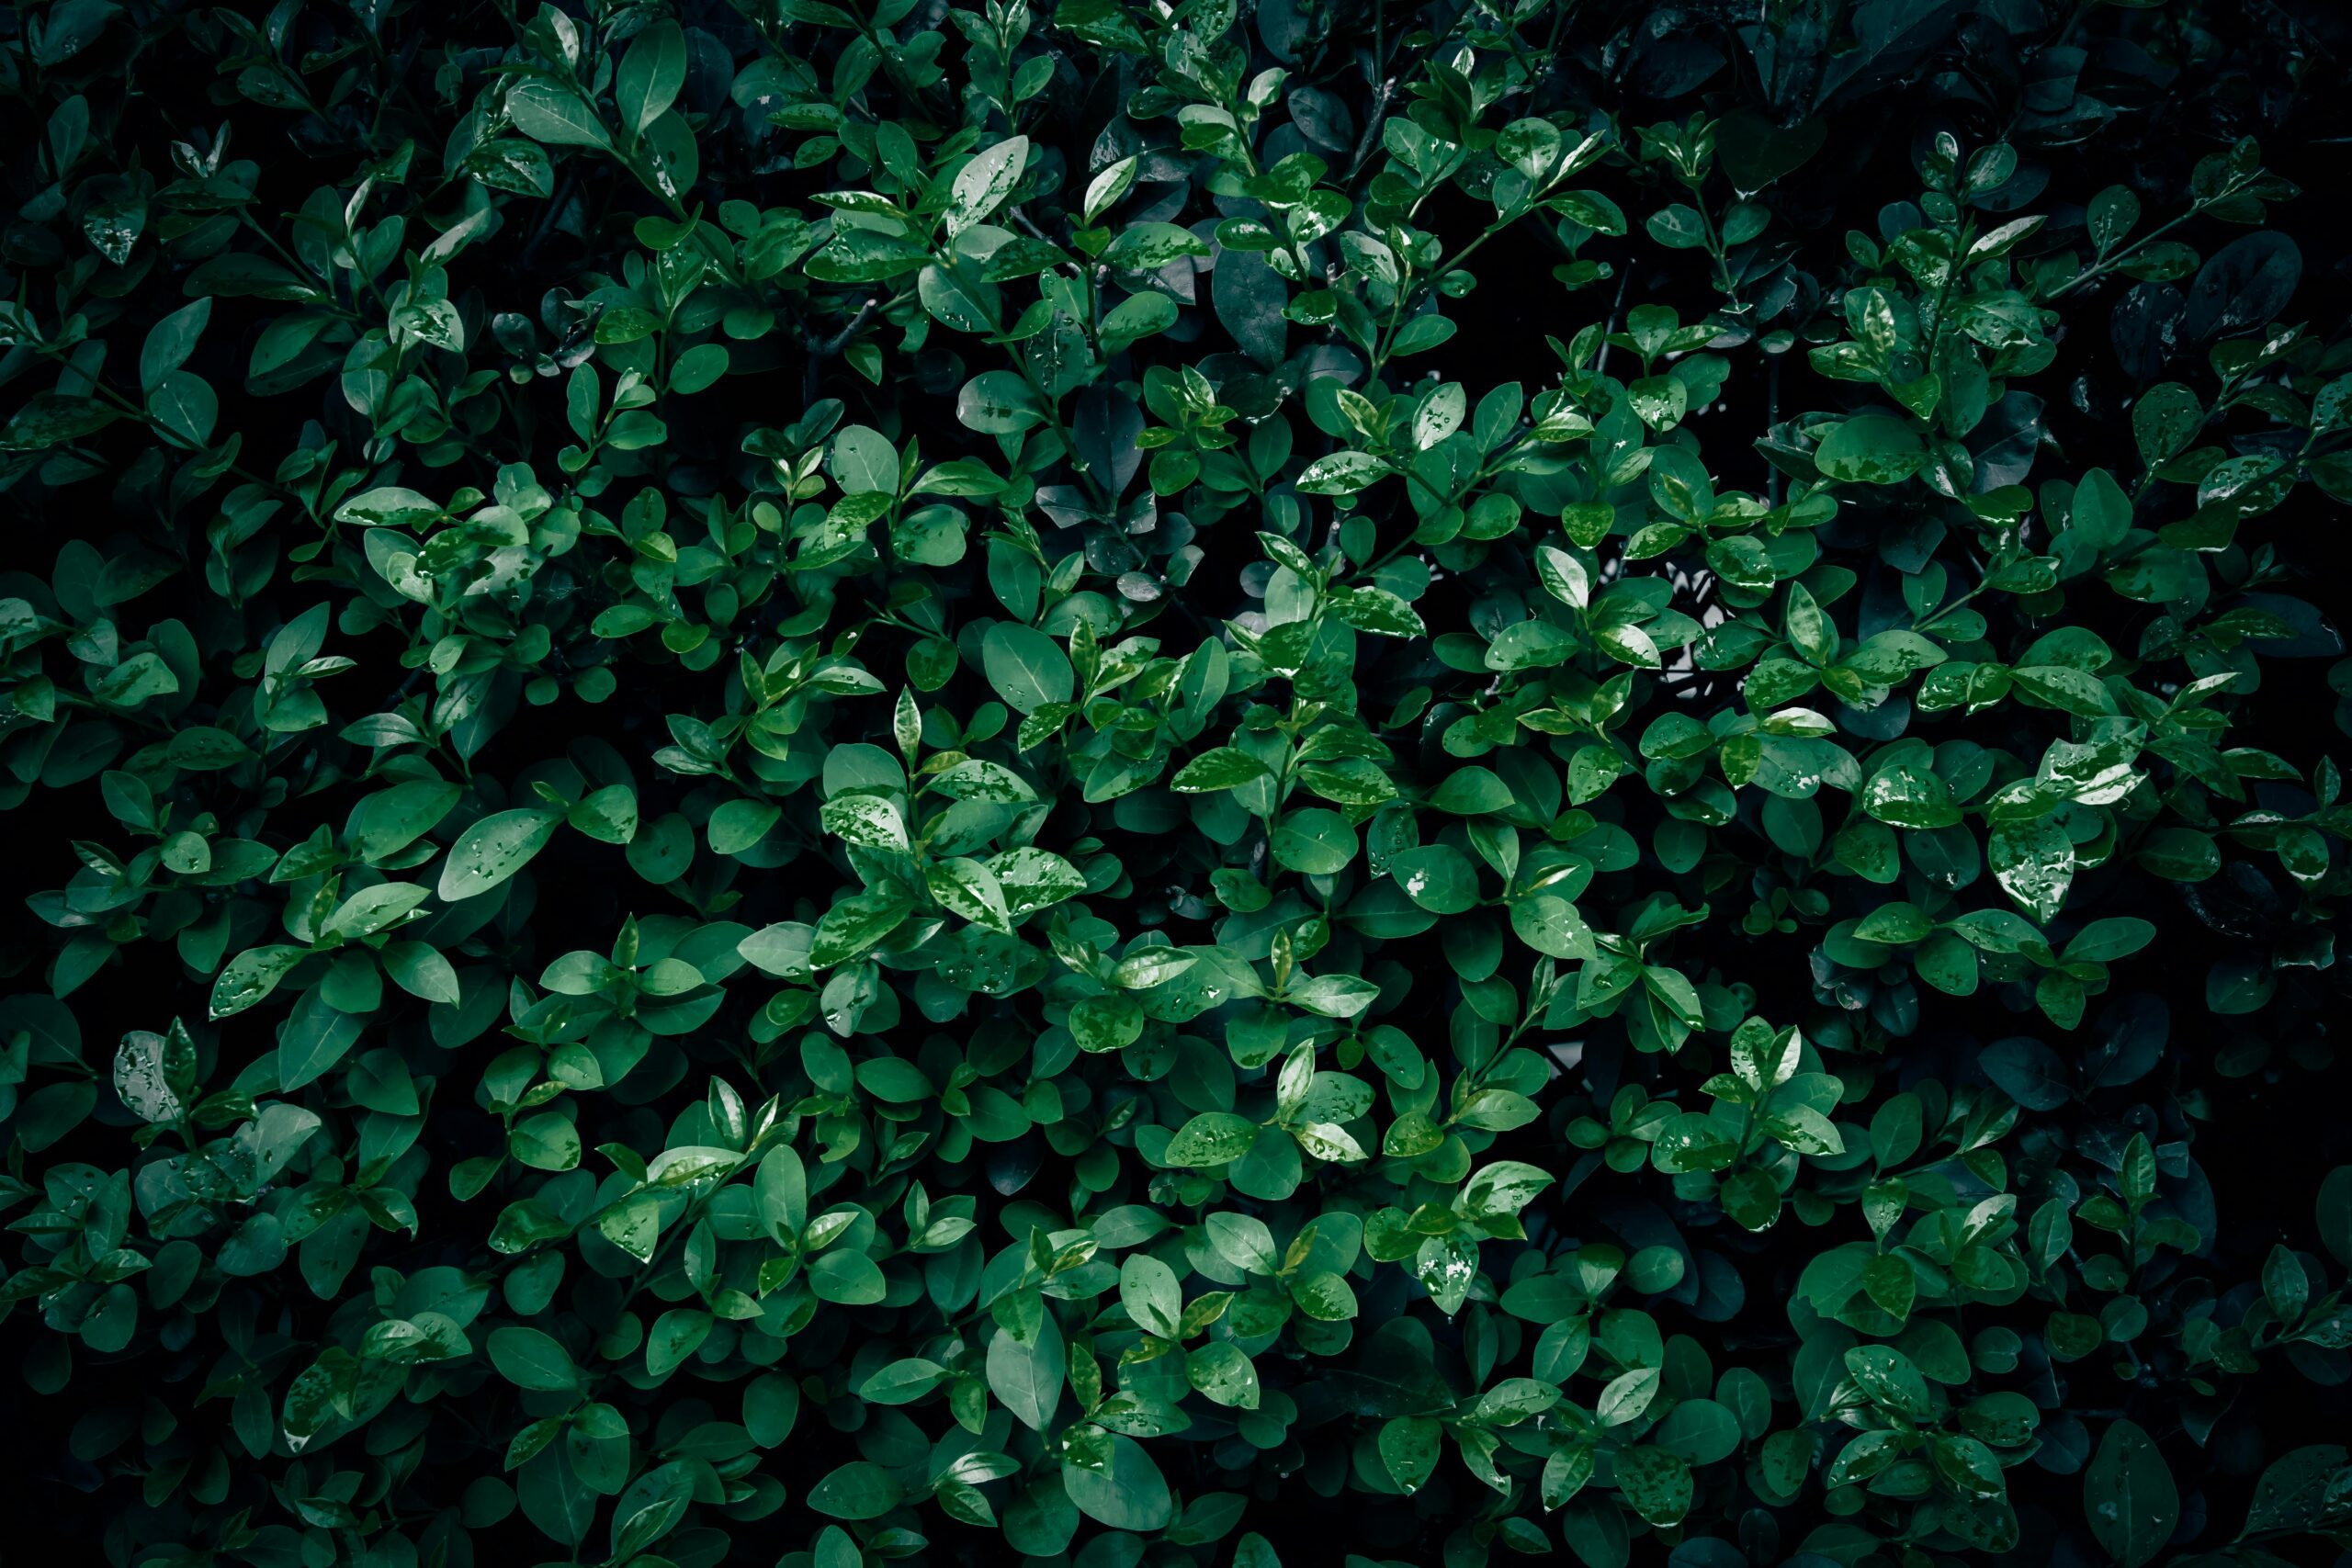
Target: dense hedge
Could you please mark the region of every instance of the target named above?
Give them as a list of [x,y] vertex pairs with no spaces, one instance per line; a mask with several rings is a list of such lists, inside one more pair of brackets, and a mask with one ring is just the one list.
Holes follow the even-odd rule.
[[2346,890],[2339,504],[2352,501],[2339,199],[2349,27],[2333,6],[2255,0],[986,0],[283,1],[273,8],[60,0],[1,10],[0,778],[13,921],[0,939],[7,1549],[62,1562],[441,1568],[494,1564],[1476,1564],[1547,1551],[1586,1565],[2323,1562],[2351,1543],[2352,1201],[2334,923]]

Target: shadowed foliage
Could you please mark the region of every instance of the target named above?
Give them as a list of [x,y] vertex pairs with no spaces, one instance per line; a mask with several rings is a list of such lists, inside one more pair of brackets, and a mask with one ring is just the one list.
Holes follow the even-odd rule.
[[11,1560],[251,1568],[1483,1567],[1529,1554],[1594,1568],[2320,1565],[2352,1545],[2352,1184],[2335,940],[2352,817],[2331,748],[2352,726],[2337,534],[2352,493],[2352,344],[2343,322],[2346,17],[2313,0],[637,0],[53,1],[0,7],[0,782],[10,919],[0,931],[0,1345]]

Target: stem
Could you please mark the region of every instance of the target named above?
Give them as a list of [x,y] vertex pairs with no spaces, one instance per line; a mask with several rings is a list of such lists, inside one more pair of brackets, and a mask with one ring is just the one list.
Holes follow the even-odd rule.
[[882,308],[879,297],[868,297],[847,324],[827,339],[810,341],[802,380],[802,399],[803,412],[816,401],[824,365],[832,358],[837,357]]
[[1597,377],[1604,372],[1610,349],[1609,336],[1613,333],[1630,280],[1630,267],[1621,275],[1620,286],[1604,325],[1604,333],[1600,352],[1596,358],[1593,374]]
[[2109,273],[2161,237],[2200,215],[2212,204],[2237,193],[2243,186],[2240,182],[2234,181],[2218,197],[2194,202],[2188,209],[2105,259],[2097,263],[2052,292],[2049,298],[2054,300],[2092,281]]
[[1340,183],[1351,186],[1378,140],[1390,100],[1396,87],[1396,81],[1392,75],[1382,82],[1350,164]]

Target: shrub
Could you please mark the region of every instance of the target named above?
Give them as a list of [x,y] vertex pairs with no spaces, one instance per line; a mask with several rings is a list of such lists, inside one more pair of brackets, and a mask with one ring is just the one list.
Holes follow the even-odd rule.
[[2314,540],[2352,491],[2352,348],[2297,314],[2303,250],[2272,218],[2341,111],[2297,96],[2346,28],[2259,4],[1454,4],[879,0],[222,7],[61,0],[0,19],[13,220],[0,247],[6,793],[18,919],[0,1028],[17,1478],[91,1495],[85,1510],[26,1489],[10,1526],[129,1564],[708,1564],[1443,1562],[1562,1551],[1583,1564],[2276,1562],[2352,1530],[2345,1419],[2352,1234],[2333,929],[2352,824],[2320,715],[2351,688]]

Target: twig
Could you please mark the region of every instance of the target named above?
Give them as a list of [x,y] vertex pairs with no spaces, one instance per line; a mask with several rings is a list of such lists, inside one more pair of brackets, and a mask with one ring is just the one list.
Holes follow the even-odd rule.
[[1350,165],[1341,182],[1345,185],[1351,184],[1368,157],[1379,136],[1388,105],[1396,86],[1396,79],[1392,75],[1383,82],[1376,96]]
[[812,339],[808,342],[808,356],[804,367],[802,389],[803,412],[816,401],[824,364],[842,354],[851,341],[873,318],[882,306],[879,298],[868,298],[849,322],[830,337],[820,341]]
[[1623,305],[1632,269],[1630,260],[1621,276],[1620,286],[1611,306],[1610,314],[1604,325],[1604,336],[1595,363],[1594,371],[1595,376],[1604,373],[1610,347],[1608,336],[1616,330],[1618,314]]

